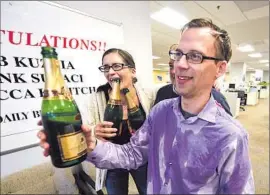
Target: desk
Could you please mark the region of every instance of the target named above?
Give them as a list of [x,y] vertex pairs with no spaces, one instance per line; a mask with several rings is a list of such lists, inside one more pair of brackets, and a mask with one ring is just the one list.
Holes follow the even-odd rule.
[[269,90],[267,89],[261,89],[260,92],[260,99],[268,98],[269,94]]
[[247,94],[247,105],[255,105],[259,102],[258,101],[259,96],[258,98],[259,94],[258,91],[252,91],[248,93]]

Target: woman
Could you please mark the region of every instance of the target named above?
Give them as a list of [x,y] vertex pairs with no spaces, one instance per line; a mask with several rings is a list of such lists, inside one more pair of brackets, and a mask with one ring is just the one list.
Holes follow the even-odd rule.
[[[87,109],[86,116],[83,116],[85,123],[96,126],[95,127],[96,136],[100,139],[105,141],[106,139],[116,135],[110,126],[107,126],[109,122],[103,121],[104,111],[110,96],[112,80],[114,78],[120,78],[120,89],[128,88],[134,98],[133,99],[136,104],[140,107],[144,114],[145,119],[149,112],[155,98],[154,90],[148,90],[139,86],[137,82],[135,64],[132,56],[127,52],[120,49],[112,48],[105,52],[102,57],[102,66],[99,67],[99,70],[104,73],[105,78],[107,79],[107,83],[98,87],[96,93],[91,96]],[[96,174],[96,191],[100,190],[103,186],[104,180],[105,178],[105,184],[108,194],[128,194],[129,172],[132,176],[140,194],[146,194],[147,186],[147,163],[136,170],[132,170],[118,169],[108,170],[106,175],[106,170],[97,169]],[[128,129],[127,120],[128,119],[127,104],[124,95],[121,93],[121,99],[123,107],[123,115],[122,126],[123,130],[121,136],[117,137],[113,142],[121,145],[129,142],[131,135]],[[41,147],[45,141],[41,139]],[[89,162],[84,162],[85,164]]]

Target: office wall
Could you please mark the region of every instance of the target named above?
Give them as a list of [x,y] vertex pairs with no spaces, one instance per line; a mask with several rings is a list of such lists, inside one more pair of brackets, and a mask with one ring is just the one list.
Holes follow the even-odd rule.
[[[152,76],[152,61],[151,24],[149,14],[149,2],[145,1],[130,2],[118,1],[117,2],[93,1],[70,1],[72,2],[65,1],[57,2],[57,3],[77,9],[90,15],[119,23],[123,23],[124,40],[125,44],[124,45],[127,50],[134,56],[137,68],[138,79],[142,81],[145,85],[149,85],[153,84]],[[1,178],[10,174],[50,160],[51,159],[43,157],[41,148],[38,147],[11,154],[1,156]]]
[[247,71],[246,74],[246,82],[249,82],[251,78],[251,74],[255,74],[255,71]]
[[123,23],[124,39],[124,44],[125,48],[131,53],[134,58],[136,65],[137,69],[137,73],[138,79],[142,82],[147,85],[152,85],[153,81],[148,78],[152,77],[153,66],[152,65],[152,49],[151,30],[150,9],[150,5],[148,1],[132,1],[128,2],[124,1],[54,1],[60,4],[71,7],[92,15],[109,20],[117,22]]
[[154,84],[166,83],[170,81],[169,75],[168,72],[155,70],[153,72],[153,76]]

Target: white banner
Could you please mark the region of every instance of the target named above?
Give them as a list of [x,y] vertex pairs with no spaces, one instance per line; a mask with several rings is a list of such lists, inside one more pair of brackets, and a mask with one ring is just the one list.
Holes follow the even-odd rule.
[[102,53],[109,48],[120,47],[123,43],[123,35],[122,26],[88,16],[85,14],[60,5],[46,2],[35,2],[1,1],[1,54],[0,65],[1,69],[0,78],[1,87],[0,91],[1,105],[1,151],[5,151],[11,149],[32,144],[38,142],[36,135],[38,129],[37,122],[40,118],[40,113],[42,97],[42,93],[44,85],[44,71],[42,65],[41,46],[50,46],[55,47],[58,54],[58,58],[61,62],[63,75],[65,75],[66,84],[70,89],[79,107],[84,104],[89,94],[93,93],[98,85],[105,83],[105,79],[102,73],[99,72],[98,68],[101,64]]

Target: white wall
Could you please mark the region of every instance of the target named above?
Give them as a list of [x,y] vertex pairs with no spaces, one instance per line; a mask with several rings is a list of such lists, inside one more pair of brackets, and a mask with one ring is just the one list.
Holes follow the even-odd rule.
[[247,71],[246,74],[246,82],[249,82],[250,80],[251,74],[255,74],[255,71]]
[[124,45],[126,50],[130,52],[134,58],[136,64],[137,70],[137,75],[139,80],[146,84],[153,84],[152,73],[153,69],[152,64],[152,49],[151,30],[150,9],[150,5],[148,1],[132,1],[128,2],[122,1],[61,1],[54,1],[60,4],[76,9],[89,14],[120,23],[123,23],[124,39],[125,44]]
[[[132,54],[136,62],[138,79],[145,84],[149,85],[153,83],[152,74],[152,53],[151,30],[151,23],[149,15],[150,11],[149,2],[145,1],[133,1],[129,2],[121,1],[114,2],[110,1],[107,2],[103,1],[82,1],[78,2],[72,1],[58,1],[57,3],[77,9],[90,15],[95,16],[123,24],[125,48],[127,50]],[[1,178],[12,173],[50,160],[51,159],[43,157],[41,148],[38,147],[11,154],[1,156]]]

